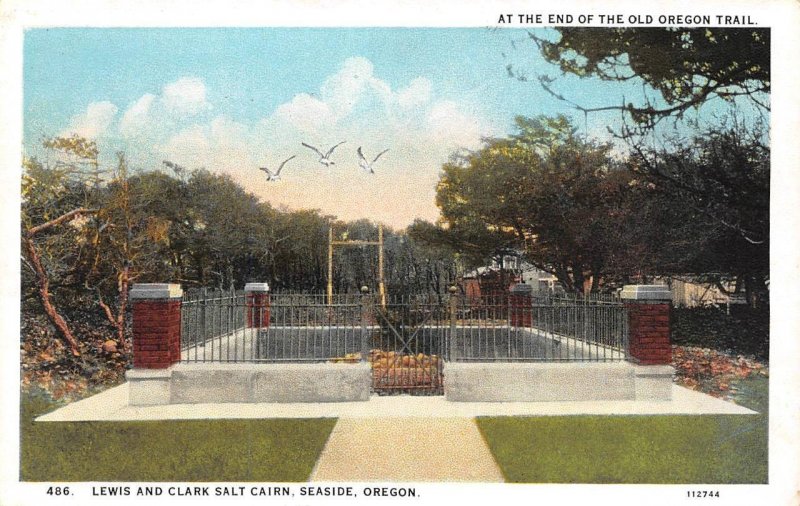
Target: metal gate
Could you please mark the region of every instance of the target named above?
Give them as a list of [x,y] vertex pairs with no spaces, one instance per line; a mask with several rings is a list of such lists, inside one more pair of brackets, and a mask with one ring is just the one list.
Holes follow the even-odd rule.
[[435,294],[399,295],[388,299],[385,304],[373,303],[374,329],[369,357],[372,368],[372,390],[379,395],[401,394],[422,395],[443,395],[444,354],[446,349],[449,315],[446,297]]

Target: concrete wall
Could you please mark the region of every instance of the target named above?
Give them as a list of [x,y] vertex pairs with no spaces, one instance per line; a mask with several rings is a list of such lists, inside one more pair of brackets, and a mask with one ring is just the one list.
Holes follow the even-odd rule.
[[667,400],[671,399],[672,368],[665,366],[656,371],[653,367],[641,367],[626,362],[608,363],[577,362],[567,363],[528,363],[447,363],[444,370],[444,388],[446,399],[450,401],[475,402],[510,402],[624,400]]
[[346,364],[324,363],[298,364],[178,364],[167,370],[155,372],[131,370],[127,374],[130,390],[130,405],[217,403],[236,402],[240,403],[261,402],[332,402],[365,401],[369,400],[372,377],[371,367],[366,363]]
[[[147,405],[240,402],[341,402],[369,400],[373,372],[368,363],[344,364],[324,363],[302,364],[207,364],[179,364],[165,370],[132,370],[128,372],[131,405]],[[510,402],[624,400],[668,401],[671,397],[673,367],[668,366],[639,366],[625,362],[603,363],[582,362],[560,363],[536,362],[514,363],[469,363],[447,362],[444,368],[444,390],[447,401],[476,402]]]

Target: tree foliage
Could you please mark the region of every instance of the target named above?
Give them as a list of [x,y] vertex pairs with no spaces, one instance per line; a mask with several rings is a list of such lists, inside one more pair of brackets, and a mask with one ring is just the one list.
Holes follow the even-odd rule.
[[592,289],[597,289],[600,278],[605,272],[620,241],[618,224],[627,194],[625,190],[631,174],[610,157],[611,146],[580,138],[566,117],[538,118],[517,118],[517,133],[509,138],[489,140],[482,149],[465,155],[445,164],[437,191],[437,203],[441,209],[443,225],[438,231],[439,236],[453,245],[487,257],[513,249],[522,250],[528,260],[538,267],[555,274],[568,291],[583,291],[590,282]]
[[[682,229],[671,247],[673,253],[660,256],[661,270],[707,276],[721,286],[721,278],[735,278],[737,291],[743,288],[751,300],[754,291],[763,291],[769,274],[769,244],[770,148],[762,143],[763,133],[758,130],[748,130],[735,122],[722,128],[709,129],[688,140],[656,150],[637,150],[630,159],[634,169],[650,181],[664,208],[692,224],[691,229]],[[676,229],[681,223],[675,219]]]
[[[731,101],[738,97],[745,97],[764,110],[769,110],[769,94],[771,89],[770,62],[770,30],[761,28],[688,28],[684,27],[652,28],[623,27],[617,28],[581,28],[559,27],[557,40],[550,40],[531,32],[530,36],[536,43],[545,59],[558,65],[562,71],[582,77],[594,76],[604,80],[620,82],[638,79],[659,94],[661,101],[652,100],[645,94],[643,102],[636,104],[630,101],[592,108],[574,104],[583,111],[618,109],[626,113],[632,121],[627,134],[646,131],[665,117],[680,117],[687,111],[715,98]],[[569,100],[558,93],[550,78],[539,78],[547,90],[560,98]]]
[[94,205],[100,173],[97,159],[98,151],[95,143],[73,135],[73,137],[46,139],[43,145],[55,153],[56,159],[52,164],[33,159],[25,159],[23,163],[21,224],[22,260],[27,269],[23,270],[23,285],[27,279],[50,322],[65,340],[74,356],[80,356],[80,345],[54,300],[53,293],[63,287],[76,284],[82,281],[82,273],[76,267],[91,249],[84,232],[86,225],[96,217],[98,210]]
[[523,252],[530,263],[557,276],[567,291],[599,290],[602,283],[613,285],[656,276],[704,276],[721,285],[723,280],[736,279],[736,290],[762,290],[769,270],[769,149],[760,142],[761,132],[744,130],[740,124],[705,131],[695,137],[658,150],[639,150],[629,156],[611,155],[611,146],[580,138],[567,118],[517,118],[517,133],[506,138],[489,140],[481,150],[461,156],[444,165],[436,195],[443,216],[440,225],[417,223],[413,232],[422,240],[471,253],[479,264],[511,249]]

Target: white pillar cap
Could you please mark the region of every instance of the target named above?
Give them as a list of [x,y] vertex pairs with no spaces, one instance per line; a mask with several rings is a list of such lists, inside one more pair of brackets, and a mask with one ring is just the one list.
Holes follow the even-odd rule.
[[252,283],[247,283],[244,288],[245,292],[269,292],[270,290],[268,283],[264,282],[256,282]]
[[670,288],[666,285],[625,285],[620,294],[621,299],[626,300],[641,300],[665,302],[672,300],[672,294]]
[[133,285],[130,291],[130,299],[172,299],[181,298],[183,294],[182,288],[179,284],[157,283],[138,283]]

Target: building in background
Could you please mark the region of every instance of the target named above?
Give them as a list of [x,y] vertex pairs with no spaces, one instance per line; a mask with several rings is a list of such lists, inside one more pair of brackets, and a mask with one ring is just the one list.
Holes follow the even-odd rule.
[[669,284],[672,294],[673,305],[680,307],[719,306],[727,306],[747,303],[744,294],[733,294],[735,287],[735,283],[731,281],[721,283],[725,290],[720,289],[714,282],[710,282],[698,277],[672,277],[657,280]]
[[538,268],[527,262],[519,254],[511,252],[493,259],[489,265],[480,267],[463,275],[460,282],[464,294],[469,298],[476,298],[507,293],[512,286],[518,283],[524,283],[530,285],[533,293],[564,293],[563,288],[555,276]]

